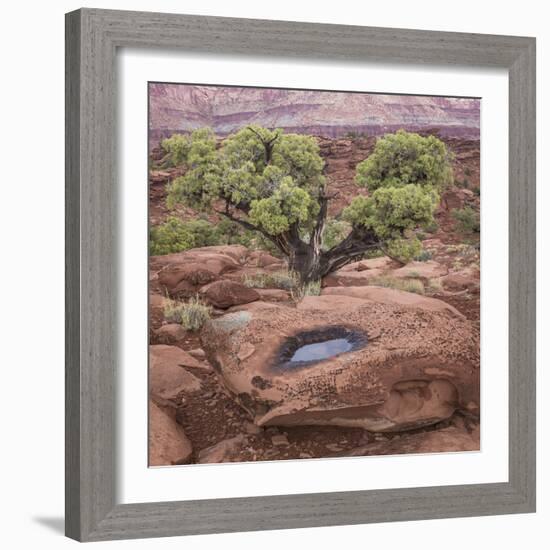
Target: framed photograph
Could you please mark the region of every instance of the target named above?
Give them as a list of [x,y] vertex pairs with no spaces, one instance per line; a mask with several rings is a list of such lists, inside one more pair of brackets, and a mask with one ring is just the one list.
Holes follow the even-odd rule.
[[530,512],[535,511],[535,40],[530,38],[87,9],[66,14],[66,536],[88,541]]

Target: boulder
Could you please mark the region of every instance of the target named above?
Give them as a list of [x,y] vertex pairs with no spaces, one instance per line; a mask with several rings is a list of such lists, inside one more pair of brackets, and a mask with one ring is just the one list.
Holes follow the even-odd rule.
[[253,301],[260,300],[260,294],[255,290],[235,281],[225,280],[220,280],[209,284],[200,289],[200,293],[208,303],[217,308],[226,309],[232,306],[245,304]]
[[342,286],[346,287],[353,286],[364,286],[370,284],[383,273],[383,269],[371,269],[359,271],[348,270],[342,269],[330,274],[323,279],[322,284],[323,287],[337,287]]
[[365,260],[363,260],[351,263],[343,267],[340,271],[363,271],[373,269],[388,270],[395,262],[390,258],[386,256],[379,257]]
[[182,367],[196,367],[200,368],[200,363],[194,358],[184,351],[177,347],[165,345],[153,345],[149,347],[149,356],[150,360],[149,369],[149,390],[152,397],[157,403],[166,403],[166,401],[174,401],[180,392],[190,393],[201,389],[201,381],[195,376]]
[[175,323],[170,323],[160,327],[160,328],[154,331],[155,336],[157,341],[162,344],[171,344],[179,341],[185,338],[187,332],[181,324]]
[[395,289],[373,286],[363,286],[361,287],[347,287],[326,288],[322,290],[322,296],[327,296],[350,297],[356,299],[367,300],[381,304],[396,305],[404,307],[422,310],[438,312],[447,312],[451,315],[458,318],[465,319],[464,315],[460,313],[457,309],[443,301],[413,293]]
[[448,273],[448,269],[444,265],[432,260],[423,262],[419,261],[413,261],[401,268],[392,271],[391,276],[398,278],[414,278],[426,280],[443,276]]
[[390,440],[378,441],[360,447],[335,454],[334,456],[363,456],[386,455],[452,452],[480,451],[479,431],[470,433],[464,429],[460,429],[454,426],[450,426],[439,430],[427,431],[422,433],[406,434],[395,437]]
[[443,276],[440,281],[444,289],[451,291],[474,290],[478,290],[480,287],[480,277],[479,270],[471,268],[466,268],[466,269]]
[[252,251],[247,258],[247,264],[254,267],[264,268],[275,265],[282,267],[284,263],[282,259],[275,257],[268,253],[261,251]]
[[241,460],[240,452],[246,440],[245,435],[238,435],[238,436],[222,441],[210,447],[204,449],[199,452],[197,462],[202,464],[207,463],[237,462]]
[[288,291],[281,289],[255,289],[260,296],[261,300],[278,302],[282,301],[286,301],[289,299],[289,295]]
[[[355,299],[352,307],[341,307],[343,296],[324,295],[307,301],[317,304],[311,308],[265,307],[230,313],[206,323],[200,334],[202,346],[225,388],[259,426],[335,425],[360,427],[373,431],[400,431],[432,424],[447,418],[457,409],[468,408],[471,414],[477,414],[479,406],[479,337],[470,322],[444,308],[414,306]],[[293,353],[302,345],[347,339],[348,348],[323,359],[292,361]],[[246,346],[254,349],[252,353],[241,353]]]
[[231,258],[238,263],[242,263],[247,257],[249,253],[248,248],[242,245],[235,244],[233,245],[218,245],[192,249],[193,254],[203,254],[210,255],[214,254],[226,256]]
[[246,248],[239,245],[232,246],[216,246],[197,248],[182,252],[160,256],[150,256],[149,266],[151,270],[159,271],[159,283],[170,292],[179,284],[183,285],[182,291],[186,291],[190,285],[197,287],[212,281],[222,275],[240,269],[242,259],[248,252]]
[[149,466],[163,466],[188,463],[192,454],[192,446],[183,429],[175,420],[174,415],[169,409],[160,407],[152,401],[149,401]]
[[217,274],[213,271],[201,265],[180,264],[168,265],[164,270],[159,273],[158,282],[172,297],[184,298],[188,298],[196,294],[200,287],[216,280]]

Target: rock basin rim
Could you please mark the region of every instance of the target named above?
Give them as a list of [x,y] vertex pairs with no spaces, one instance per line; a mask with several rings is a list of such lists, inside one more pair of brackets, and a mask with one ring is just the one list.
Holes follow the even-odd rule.
[[[278,371],[303,368],[315,365],[335,356],[364,348],[367,344],[368,334],[362,330],[341,325],[321,327],[311,330],[299,332],[287,338],[280,348],[273,365],[273,370]],[[304,355],[310,355],[312,359],[303,359]],[[327,345],[323,350],[322,345]],[[313,347],[318,345],[319,348]]]

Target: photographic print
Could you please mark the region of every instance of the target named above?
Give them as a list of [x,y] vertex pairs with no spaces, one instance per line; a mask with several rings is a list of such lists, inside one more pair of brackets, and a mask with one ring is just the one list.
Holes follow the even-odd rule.
[[149,466],[475,451],[480,448],[480,98],[468,98],[150,82],[148,88],[149,282]]

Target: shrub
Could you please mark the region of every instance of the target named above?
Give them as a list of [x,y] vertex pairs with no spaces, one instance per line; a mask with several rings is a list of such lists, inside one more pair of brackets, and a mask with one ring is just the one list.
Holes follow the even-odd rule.
[[439,227],[438,223],[434,220],[432,222],[425,227],[425,229],[428,233],[433,234],[437,232],[439,228]]
[[428,290],[432,291],[433,292],[440,292],[442,289],[442,284],[439,278],[432,278],[434,279],[429,279],[428,284]]
[[475,187],[473,190],[474,194],[479,197],[480,195],[480,187]]
[[343,240],[350,232],[352,228],[348,222],[332,218],[327,220],[327,221],[323,235],[323,241],[322,250],[328,250]]
[[416,234],[416,237],[421,241],[425,240],[427,237],[427,236],[424,232],[420,231],[419,230]]
[[407,263],[417,256],[422,252],[422,244],[416,237],[411,239],[396,239],[388,242],[387,249],[387,255],[403,263]]
[[419,279],[400,279],[388,276],[381,276],[372,279],[371,284],[374,286],[378,286],[400,290],[420,294],[424,294],[425,292],[424,284]]
[[193,235],[182,221],[175,217],[170,217],[166,222],[158,226],[152,228],[150,234],[150,255],[163,255],[183,251],[195,246],[195,240]]
[[371,259],[385,256],[385,254],[382,250],[378,248],[368,250],[363,256],[363,259]]
[[432,259],[432,254],[430,251],[426,250],[422,250],[417,256],[415,256],[414,260],[422,262],[428,261]]
[[248,287],[253,288],[277,288],[287,290],[292,290],[298,288],[299,280],[296,274],[286,271],[279,271],[281,272],[267,273],[260,273],[245,277],[243,284]]
[[459,231],[463,233],[479,233],[480,229],[480,224],[479,213],[469,206],[467,206],[461,209],[455,209],[451,212]]
[[291,291],[291,295],[293,300],[297,302],[301,301],[304,297],[309,296],[319,296],[321,293],[321,281],[312,281],[302,286],[298,285]]
[[195,239],[195,247],[215,246],[223,243],[219,229],[217,226],[204,219],[197,219],[186,222],[186,226],[193,235]]
[[210,317],[210,307],[201,302],[198,296],[190,299],[187,303],[176,302],[171,300],[164,306],[164,315],[166,319],[172,322],[181,324],[185,329],[193,331],[199,330]]

